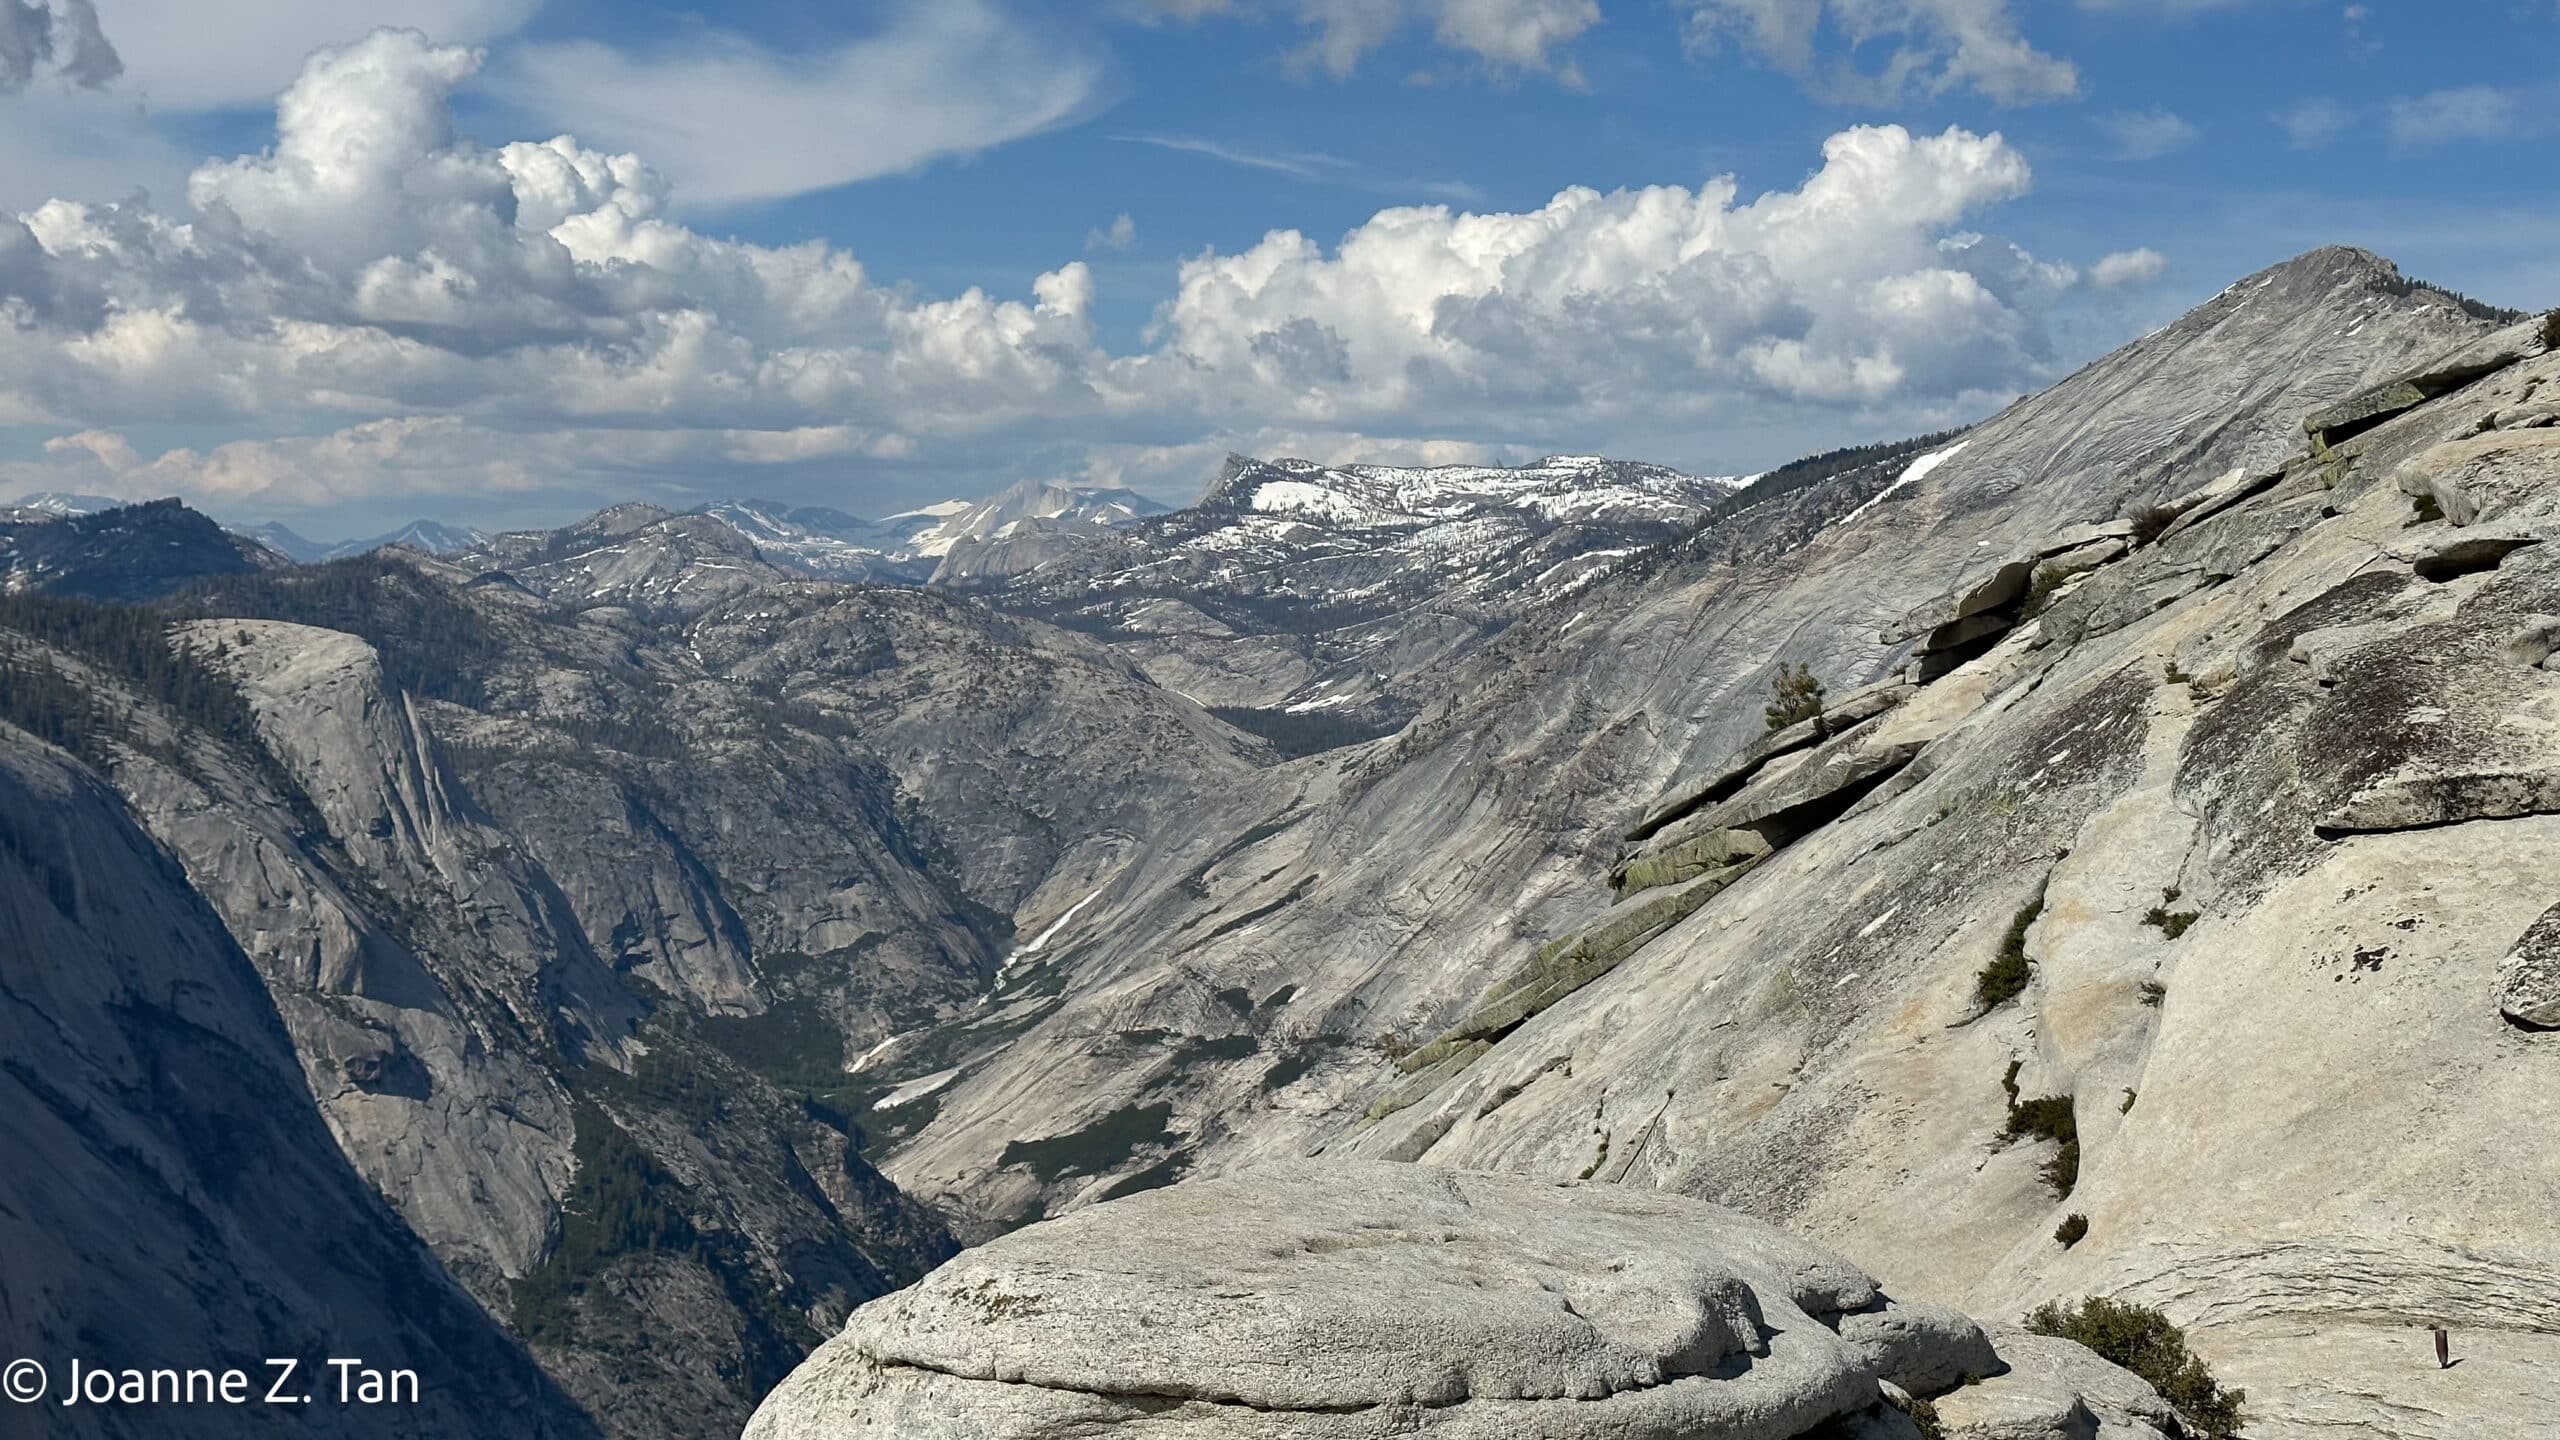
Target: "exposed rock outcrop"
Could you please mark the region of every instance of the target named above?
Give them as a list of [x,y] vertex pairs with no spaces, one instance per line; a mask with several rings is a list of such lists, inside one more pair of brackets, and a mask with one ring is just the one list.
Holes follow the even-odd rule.
[[2046,1427],[1950,1432],[2066,1436],[2070,1420],[2104,1412],[2121,1440],[2171,1435],[2172,1413],[2138,1380],[2061,1340],[1995,1345],[1971,1319],[1940,1307],[1897,1304],[1848,1262],[1718,1206],[1614,1186],[1570,1188],[1402,1164],[1275,1165],[1132,1197],[1018,1232],[962,1256],[911,1289],[866,1307],[758,1410],[748,1440],[1132,1437],[1337,1440],[1418,1434],[1485,1440],[1776,1440],[1853,1430],[1877,1437],[1917,1435],[1886,1394],[1937,1395],[1987,1375],[2020,1399],[2001,1414],[2051,1413]]
[[[39,1408],[11,1392],[10,1434],[117,1437],[162,1433],[244,1438],[275,1434],[276,1412],[262,1404],[174,1407],[64,1406],[73,1358],[92,1368],[241,1368],[262,1395],[274,1378],[270,1357],[294,1357],[301,1367],[296,1385],[334,1403],[328,1357],[351,1356],[418,1375],[417,1404],[399,1409],[399,1433],[424,1437],[592,1437],[599,1432],[456,1283],[350,1166],[312,1109],[299,1064],[257,974],[175,864],[130,820],[117,796],[65,756],[0,723],[0,1155],[0,1351],[47,1366],[51,1385]],[[296,1431],[324,1437],[381,1435],[382,1410],[317,1402],[298,1409]]]
[[2304,428],[2315,448],[2324,451],[2419,405],[2494,373],[2560,349],[2560,311],[2531,318],[2460,346],[2388,382],[2319,409],[2305,419]]

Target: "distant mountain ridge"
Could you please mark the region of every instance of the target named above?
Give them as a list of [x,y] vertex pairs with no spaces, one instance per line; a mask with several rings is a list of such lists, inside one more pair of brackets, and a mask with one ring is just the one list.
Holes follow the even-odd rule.
[[450,554],[487,541],[484,532],[421,519],[372,538],[333,542],[316,541],[303,536],[279,522],[269,521],[234,533],[242,534],[297,562],[308,564],[366,554],[396,544],[436,555]]
[[1028,532],[1048,533],[1063,526],[1081,531],[1124,524],[1149,515],[1165,513],[1169,507],[1129,490],[1030,479],[979,502],[950,500],[870,521],[827,507],[795,506],[752,500],[714,502],[698,508],[751,540],[774,563],[822,578],[893,583],[922,583],[935,578],[953,551],[1000,544]]
[[96,513],[121,507],[131,502],[108,497],[67,492],[43,491],[24,495],[4,512],[0,512],[0,518],[16,519],[65,518]]
[[1332,465],[1231,455],[1197,505],[1113,528],[1052,535],[1030,556],[987,547],[952,552],[934,582],[1110,639],[1159,682],[1223,711],[1340,712],[1386,727],[1413,708],[1407,682],[1450,662],[1537,605],[1565,600],[1625,559],[1692,532],[1744,482],[1597,456],[1559,454],[1520,466]]
[[252,573],[281,563],[262,545],[227,531],[174,498],[80,513],[50,512],[30,504],[0,515],[0,594],[36,590],[86,599],[131,601],[153,598],[198,578]]

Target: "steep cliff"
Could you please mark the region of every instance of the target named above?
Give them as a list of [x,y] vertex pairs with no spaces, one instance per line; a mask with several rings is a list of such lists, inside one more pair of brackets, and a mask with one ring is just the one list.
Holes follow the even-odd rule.
[[292,1393],[318,1396],[294,1415],[311,1435],[378,1436],[393,1419],[385,1410],[339,1404],[327,1359],[344,1356],[420,1376],[416,1404],[397,1411],[398,1432],[423,1436],[594,1436],[596,1428],[464,1292],[348,1162],[314,1112],[293,1047],[256,972],[176,864],[130,820],[117,796],[69,757],[0,723],[0,1146],[13,1160],[0,1170],[0,1349],[46,1366],[50,1383],[37,1425],[44,1435],[141,1436],[172,1433],[170,1409],[59,1404],[70,1393],[71,1367],[243,1369],[260,1402],[186,1409],[186,1433],[209,1436],[273,1434],[279,1413],[262,1401],[276,1377],[270,1359],[297,1361]]

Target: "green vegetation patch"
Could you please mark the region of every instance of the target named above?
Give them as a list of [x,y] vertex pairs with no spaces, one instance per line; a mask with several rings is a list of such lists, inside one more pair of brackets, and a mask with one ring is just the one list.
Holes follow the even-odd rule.
[[703,1037],[739,1064],[785,1090],[825,1092],[845,1085],[846,1046],[841,1030],[816,997],[806,996],[776,1000],[759,1016],[708,1016],[702,1023]]
[[2171,911],[2165,906],[2156,906],[2147,911],[2143,922],[2160,930],[2163,935],[2172,940],[2179,938],[2200,918],[2199,911]]
[[1271,743],[1285,758],[1294,759],[1380,739],[1393,735],[1403,728],[1403,720],[1374,720],[1319,711],[1292,712],[1283,709],[1213,706],[1209,712],[1221,722]]
[[168,601],[172,611],[215,618],[255,618],[295,623],[356,634],[376,647],[390,683],[415,695],[481,708],[487,704],[485,680],[505,651],[504,643],[480,613],[450,587],[393,558],[377,554],[288,569],[220,577],[201,582]]
[[2182,1331],[2156,1309],[2093,1296],[2075,1306],[2057,1302],[2044,1304],[2026,1318],[2026,1327],[2033,1333],[2073,1340],[2147,1381],[2184,1416],[2203,1440],[2236,1440],[2246,1422],[2244,1390],[2220,1386],[2203,1361],[2188,1348]]
[[2047,884],[2041,884],[2034,897],[2013,916],[1992,962],[1976,973],[1975,995],[1978,1008],[1986,1012],[2015,998],[2025,990],[2033,974],[2033,964],[2024,951],[2026,936],[2045,906]]
[[2080,1156],[2073,1097],[2063,1096],[2019,1100],[2014,1087],[2015,1063],[2005,1083],[2012,1091],[2004,1134],[2007,1139],[2041,1138],[2057,1143],[2057,1154],[2046,1162],[2039,1173],[2058,1199],[2068,1197],[2076,1185]]
[[559,1242],[540,1267],[512,1287],[516,1329],[532,1342],[567,1344],[577,1341],[577,1301],[597,1291],[594,1284],[617,1259],[638,1253],[695,1254],[701,1240],[680,1201],[687,1194],[679,1182],[600,1108],[582,1104],[576,1112],[575,1175],[563,1206]]
[[1037,1140],[1009,1142],[998,1159],[999,1168],[1027,1165],[1044,1183],[1075,1175],[1101,1175],[1126,1164],[1144,1147],[1165,1145],[1175,1138],[1168,1125],[1173,1109],[1167,1101],[1125,1106],[1079,1130]]

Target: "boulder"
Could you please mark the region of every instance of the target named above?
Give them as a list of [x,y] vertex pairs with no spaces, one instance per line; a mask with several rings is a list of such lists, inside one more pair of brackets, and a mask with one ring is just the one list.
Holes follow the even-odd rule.
[[[1388,1162],[1283,1162],[1143,1193],[1019,1230],[956,1258],[912,1288],[864,1307],[762,1404],[746,1440],[1099,1440],[1371,1440],[1425,1434],[1452,1440],[1778,1440],[1816,1434],[1911,1434],[1883,1402],[1899,1375],[1932,1392],[2002,1364],[1980,1327],[1951,1311],[1900,1306],[1846,1260],[1728,1209],[1683,1197],[1609,1185],[1567,1186]],[[2038,1370],[2038,1394],[2099,1389],[2082,1407],[2114,1409],[2118,1392],[2149,1393],[2138,1380],[2095,1361],[2097,1370]]]
[[2049,591],[2069,579],[2094,570],[2120,558],[2131,549],[2130,522],[2125,522],[2126,536],[2108,535],[2042,557],[2036,567],[2031,584],[2032,591]]
[[2555,653],[2560,651],[2560,616],[2536,614],[2519,617],[2516,628],[2501,645],[2500,657],[2509,663],[2530,667],[2546,667]]
[[2073,1341],[2004,1329],[1990,1341],[2008,1366],[2004,1374],[1942,1394],[1933,1402],[1946,1440],[2134,1440],[2138,1437],[2190,1434],[2172,1407],[2146,1383]]
[[2405,494],[2433,501],[2446,520],[2456,527],[2466,527],[2522,509],[2548,506],[2553,492],[2560,489],[2560,429],[2494,431],[2436,445],[2411,458],[2397,471],[2397,485]]
[[1684,883],[1713,870],[1765,855],[1771,850],[1767,838],[1754,831],[1741,829],[1705,828],[1693,833],[1684,832],[1675,842],[1659,844],[1622,862],[1612,873],[1613,886],[1623,895],[1672,884]]
[[1841,1317],[1837,1328],[1843,1339],[1858,1349],[1867,1366],[1883,1380],[1910,1394],[1934,1395],[2000,1371],[2005,1367],[1981,1327],[1954,1308],[1925,1303],[1880,1305]]
[[2496,997],[2501,1013],[2513,1022],[2538,1029],[2560,1028],[2560,905],[2546,912],[2518,939],[2501,964],[2496,983]]
[[1818,824],[1854,800],[1859,793],[1909,764],[1926,742],[1912,739],[1850,746],[1801,767],[1765,790],[1737,797],[1724,817],[1728,825],[1755,827],[1774,844],[1785,844],[1799,829]]
[[1982,641],[2004,634],[2015,626],[2015,617],[2007,612],[1994,611],[1967,617],[1932,630],[1923,640],[1915,653],[1922,655],[1942,654],[1976,646]]
[[2037,562],[2032,558],[2009,561],[1914,609],[1879,633],[1880,644],[1897,644],[1980,614],[2014,605],[2027,596]]

